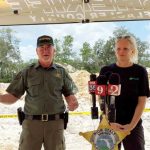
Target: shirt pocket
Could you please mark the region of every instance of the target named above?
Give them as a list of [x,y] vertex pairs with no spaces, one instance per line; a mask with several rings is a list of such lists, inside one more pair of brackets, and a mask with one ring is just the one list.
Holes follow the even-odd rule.
[[29,80],[28,83],[28,91],[27,89],[28,94],[32,97],[35,97],[39,95],[40,85],[40,81],[36,79],[31,79],[33,80]]

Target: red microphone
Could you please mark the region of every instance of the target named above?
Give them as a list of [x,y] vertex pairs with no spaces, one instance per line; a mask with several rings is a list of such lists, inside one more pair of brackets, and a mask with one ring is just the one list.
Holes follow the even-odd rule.
[[96,86],[96,75],[95,74],[91,74],[90,77],[90,81],[88,81],[88,89],[90,94],[95,94]]
[[96,84],[97,82],[96,87],[95,94],[101,96],[106,96],[107,94],[107,79],[105,75],[101,75],[97,77]]
[[97,81],[95,94],[99,96],[100,107],[102,112],[105,114],[106,114],[106,107],[107,93],[107,77],[104,75],[99,75],[97,78],[96,83]]
[[108,95],[117,96],[119,96],[121,91],[120,78],[119,74],[115,73],[112,73],[110,77],[109,78],[108,91]]
[[91,74],[90,77],[90,81],[88,81],[88,85],[89,93],[91,94],[92,98],[92,102],[93,106],[91,108],[91,118],[94,119],[98,119],[98,107],[96,107],[96,97],[95,93],[96,87],[96,75],[95,74]]

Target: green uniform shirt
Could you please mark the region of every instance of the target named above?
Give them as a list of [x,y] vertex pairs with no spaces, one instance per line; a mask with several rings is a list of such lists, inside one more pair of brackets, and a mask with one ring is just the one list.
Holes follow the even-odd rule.
[[71,78],[64,68],[56,64],[53,64],[52,67],[46,69],[42,67],[37,63],[38,64],[33,64],[22,71],[18,73],[18,74],[15,78],[11,83],[7,89],[7,92],[10,93],[19,98],[23,95],[26,90],[25,103],[24,110],[26,114],[32,115],[49,114],[55,114],[64,112],[65,108],[65,107],[62,95],[67,96],[74,94],[73,91],[74,84]]

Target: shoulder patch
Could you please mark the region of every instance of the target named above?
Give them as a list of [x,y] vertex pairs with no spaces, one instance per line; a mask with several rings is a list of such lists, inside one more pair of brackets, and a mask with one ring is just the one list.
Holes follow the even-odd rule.
[[55,75],[55,77],[60,78],[62,77],[61,73],[57,71]]
[[59,68],[64,68],[62,65],[56,64],[54,65]]

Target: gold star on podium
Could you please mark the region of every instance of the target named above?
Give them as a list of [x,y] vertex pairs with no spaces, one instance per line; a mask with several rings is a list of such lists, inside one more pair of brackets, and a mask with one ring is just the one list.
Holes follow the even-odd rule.
[[126,136],[130,134],[130,132],[128,131],[117,131],[113,130],[111,126],[109,125],[108,120],[104,114],[102,117],[102,120],[99,125],[97,130],[85,132],[84,133],[82,132],[78,133],[82,136],[88,141],[92,144],[92,150],[118,150],[118,145]]

